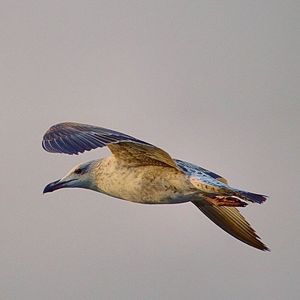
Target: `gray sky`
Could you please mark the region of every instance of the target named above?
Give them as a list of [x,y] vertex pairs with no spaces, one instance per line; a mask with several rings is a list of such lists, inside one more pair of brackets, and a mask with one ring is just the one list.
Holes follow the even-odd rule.
[[[299,1],[113,1],[1,1],[0,18],[0,102],[1,163],[0,258],[0,299],[294,299],[298,299],[300,291],[299,148],[300,107],[299,96]],[[152,206],[134,204],[84,190],[70,189],[42,196],[42,189],[49,182],[61,177],[75,164],[109,154],[107,150],[98,150],[75,157],[47,153],[41,149],[41,138],[48,127],[62,121],[77,121],[115,129],[148,141],[167,150],[171,155],[200,165],[223,175],[236,187],[271,195],[264,205],[251,205],[242,210],[272,252],[264,253],[247,246],[229,236],[212,223],[191,204]]]

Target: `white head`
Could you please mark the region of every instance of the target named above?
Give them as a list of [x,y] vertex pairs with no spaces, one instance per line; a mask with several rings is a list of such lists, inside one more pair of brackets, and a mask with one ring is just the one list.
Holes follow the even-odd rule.
[[44,189],[43,193],[46,193],[54,191],[63,188],[73,188],[75,187],[80,188],[93,189],[94,185],[93,168],[96,164],[98,160],[94,160],[89,162],[83,163],[76,166],[66,175],[61,179],[60,179],[48,184]]

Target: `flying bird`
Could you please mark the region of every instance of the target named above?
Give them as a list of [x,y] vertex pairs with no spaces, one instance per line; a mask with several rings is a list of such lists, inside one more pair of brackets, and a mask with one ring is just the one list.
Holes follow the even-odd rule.
[[240,213],[237,207],[243,207],[250,203],[262,203],[266,200],[267,196],[245,191],[229,186],[227,181],[224,177],[191,163],[172,158],[167,152],[151,144],[125,134],[112,130],[100,127],[72,122],[64,122],[52,126],[43,137],[42,146],[46,151],[56,153],[77,154],[107,146],[113,154],[108,157],[83,163],[76,166],[60,179],[48,184],[44,189],[43,194],[63,188],[83,188],[93,190],[117,198],[133,202],[148,204],[170,204],[191,202],[219,227],[234,237],[251,246],[264,251],[269,250],[262,242],[251,226]]

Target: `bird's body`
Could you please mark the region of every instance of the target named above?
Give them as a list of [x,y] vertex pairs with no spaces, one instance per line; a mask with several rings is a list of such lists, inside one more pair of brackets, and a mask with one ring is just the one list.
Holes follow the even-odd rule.
[[188,176],[173,168],[157,165],[135,166],[129,168],[125,165],[119,162],[114,156],[111,156],[97,162],[97,166],[94,171],[95,180],[98,184],[95,188],[96,191],[104,193],[114,197],[133,202],[148,204],[170,204],[190,201],[193,194],[197,193],[197,189],[190,183]]
[[258,238],[255,232],[235,207],[247,206],[247,202],[262,203],[266,198],[266,196],[243,191],[229,186],[224,178],[208,170],[187,162],[171,158],[167,152],[150,144],[124,134],[104,128],[75,123],[62,123],[52,126],[46,133],[43,140],[43,146],[47,151],[74,154],[99,147],[108,146],[113,153],[109,157],[85,163],[75,167],[63,178],[47,185],[44,192],[50,192],[63,187],[77,187],[89,189],[128,201],[147,204],[171,204],[187,202],[193,202],[203,213],[224,230],[247,244],[262,250],[269,250]]

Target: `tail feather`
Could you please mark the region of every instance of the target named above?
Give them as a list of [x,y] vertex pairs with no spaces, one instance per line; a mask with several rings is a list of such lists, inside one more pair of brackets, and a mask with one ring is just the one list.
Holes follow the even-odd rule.
[[237,190],[237,197],[240,197],[242,199],[250,202],[262,204],[265,200],[266,202],[267,196],[265,195],[263,195],[249,192]]

